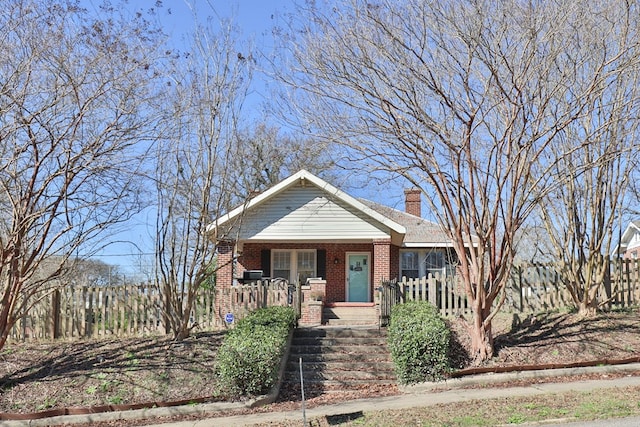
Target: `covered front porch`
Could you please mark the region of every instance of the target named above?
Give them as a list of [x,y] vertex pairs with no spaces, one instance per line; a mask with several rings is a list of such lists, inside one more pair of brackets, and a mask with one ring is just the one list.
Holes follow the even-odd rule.
[[[216,285],[218,289],[231,288],[257,280],[268,281],[281,280],[291,285],[297,292],[296,301],[300,301],[301,311],[300,323],[306,325],[332,324],[339,325],[368,325],[377,324],[379,319],[376,304],[377,289],[382,281],[398,275],[397,268],[391,268],[398,265],[399,249],[389,239],[372,241],[368,243],[352,243],[346,244],[319,242],[306,242],[270,243],[264,242],[227,242],[224,248],[220,248],[218,261],[221,266],[218,271]],[[226,312],[225,301],[221,301],[217,311]]]
[[245,271],[261,271],[262,279],[284,279],[293,284],[301,284],[304,290],[310,279],[320,279],[325,281],[326,285],[324,289],[316,289],[308,296],[312,299],[321,299],[327,304],[342,302],[357,303],[370,303],[374,301],[374,290],[383,280],[398,277],[399,251],[388,239],[372,241],[368,243],[349,243],[345,244],[320,242],[306,242],[269,243],[240,242],[237,246],[237,252],[233,275],[236,283],[243,277]]
[[[241,284],[247,272],[252,272],[249,276],[267,280],[282,279],[290,284],[299,285],[304,294],[303,303],[321,302],[324,307],[342,303],[372,305],[374,301],[374,290],[385,280],[399,277],[399,250],[406,232],[404,227],[361,202],[306,171],[302,170],[215,221],[209,230],[217,245],[216,289],[227,289]],[[311,278],[324,281],[324,291],[304,289]]]

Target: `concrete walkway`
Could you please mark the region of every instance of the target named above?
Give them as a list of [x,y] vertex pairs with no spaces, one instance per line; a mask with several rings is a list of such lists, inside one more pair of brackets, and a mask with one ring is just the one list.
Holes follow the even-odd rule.
[[[486,374],[435,383],[425,383],[403,389],[403,394],[387,397],[363,399],[306,409],[306,419],[326,416],[392,409],[403,409],[428,406],[445,403],[453,403],[481,399],[491,399],[509,397],[529,396],[570,391],[586,391],[605,388],[640,386],[640,376],[626,376],[622,378],[535,384],[519,387],[504,387],[489,388],[492,383],[496,384],[524,379],[586,374],[622,374],[640,371],[640,363],[627,365],[564,369],[549,371],[533,371],[498,374]],[[238,403],[213,403],[191,406],[168,408],[157,408],[133,411],[59,417],[54,419],[25,421],[6,421],[0,425],[9,427],[88,423],[123,420],[123,426],[127,419],[150,419],[178,415],[200,415],[204,417],[214,412],[222,412],[247,407]],[[149,427],[171,426],[176,427],[243,426],[269,422],[280,422],[292,420],[302,421],[302,410],[249,414],[233,416],[199,419],[201,420],[149,425]],[[463,387],[480,384],[487,388],[463,389]],[[447,391],[435,391],[446,387]]]

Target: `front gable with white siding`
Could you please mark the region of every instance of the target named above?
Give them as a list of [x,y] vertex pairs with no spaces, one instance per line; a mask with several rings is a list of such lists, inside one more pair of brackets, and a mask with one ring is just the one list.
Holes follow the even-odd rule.
[[396,245],[401,245],[405,232],[405,228],[385,217],[361,202],[306,171],[302,170],[251,200],[248,204],[240,207],[222,217],[210,227],[210,231],[217,230],[219,235],[235,236],[239,243],[252,242],[342,242],[363,243],[381,239],[390,239]]
[[640,220],[630,222],[622,235],[621,240],[619,244],[614,251],[614,254],[629,259],[636,259],[640,258]]
[[270,241],[286,242],[307,241],[336,241],[369,242],[373,239],[391,238],[392,230],[388,227],[338,198],[330,195],[318,187],[308,185],[304,187],[297,183],[284,192],[276,195],[248,211],[243,219],[238,240],[259,242]]

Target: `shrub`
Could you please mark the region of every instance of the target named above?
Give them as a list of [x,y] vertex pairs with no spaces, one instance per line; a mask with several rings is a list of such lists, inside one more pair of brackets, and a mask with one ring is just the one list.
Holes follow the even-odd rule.
[[388,341],[391,354],[399,381],[404,384],[411,384],[428,380],[433,381],[441,380],[449,370],[449,355],[450,331],[436,308],[431,304],[425,301],[416,301],[394,306],[391,313],[391,321],[388,330]]
[[235,329],[250,328],[257,325],[286,328],[288,333],[289,328],[295,325],[296,321],[296,317],[295,310],[291,307],[273,306],[256,310],[252,312],[246,317],[240,320]]
[[227,334],[217,354],[216,372],[222,392],[231,397],[260,395],[268,391],[276,382],[281,359],[282,359],[290,329],[295,325],[296,318],[295,311],[289,307],[270,307],[254,311],[239,321],[234,329]]

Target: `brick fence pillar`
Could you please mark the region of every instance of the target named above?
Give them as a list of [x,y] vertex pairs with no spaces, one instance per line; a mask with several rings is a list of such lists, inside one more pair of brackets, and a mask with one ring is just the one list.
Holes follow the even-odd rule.
[[373,257],[373,280],[372,287],[375,295],[375,290],[379,287],[382,281],[390,279],[391,246],[391,239],[381,239],[372,241],[374,250]]

